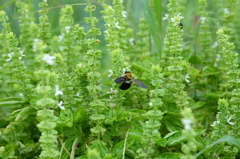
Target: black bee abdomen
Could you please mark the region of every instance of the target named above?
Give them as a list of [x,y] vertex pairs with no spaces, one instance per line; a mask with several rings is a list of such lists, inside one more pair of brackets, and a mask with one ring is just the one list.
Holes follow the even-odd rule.
[[132,83],[131,81],[124,81],[120,86],[121,91],[122,90],[126,90],[129,89]]

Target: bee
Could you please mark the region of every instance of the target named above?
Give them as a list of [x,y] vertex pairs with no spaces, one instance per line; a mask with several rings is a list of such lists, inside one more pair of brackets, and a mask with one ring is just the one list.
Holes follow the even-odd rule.
[[183,29],[183,23],[180,22],[178,25],[179,28],[182,29]]
[[121,83],[120,87],[118,87],[122,90],[126,90],[129,89],[132,83],[132,82],[139,87],[147,89],[145,88],[147,88],[146,85],[141,82],[133,77],[131,72],[129,71],[125,71],[125,75],[116,79],[115,78],[115,83]]

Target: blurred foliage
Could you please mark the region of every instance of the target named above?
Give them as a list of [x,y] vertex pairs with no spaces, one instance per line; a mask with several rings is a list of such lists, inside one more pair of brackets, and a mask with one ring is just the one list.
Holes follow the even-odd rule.
[[[55,0],[42,1],[38,0],[0,0],[0,7],[0,123],[0,158],[71,158],[86,159],[103,158],[108,159],[129,158],[211,158],[216,157],[239,158],[240,138],[239,130],[240,102],[239,83],[239,61],[240,43],[239,34],[240,22],[238,15],[240,8],[240,2],[236,0],[169,0],[165,1],[151,0]],[[119,85],[113,81],[120,77],[128,84],[133,81],[132,85],[127,91],[119,89]],[[133,77],[126,76],[125,71],[131,71]],[[139,81],[148,87],[144,90]],[[181,21],[184,27],[178,27]]]

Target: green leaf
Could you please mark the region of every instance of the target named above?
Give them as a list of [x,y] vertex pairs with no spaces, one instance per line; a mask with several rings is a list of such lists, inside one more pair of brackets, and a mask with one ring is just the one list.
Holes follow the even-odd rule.
[[163,138],[158,139],[156,140],[156,144],[161,147],[165,147],[167,143],[167,139]]
[[82,121],[81,122],[87,119],[87,112],[85,107],[80,107],[75,111],[74,111],[73,115],[73,119],[74,123],[78,122]]
[[21,121],[25,120],[28,116],[36,114],[36,110],[32,107],[26,107],[24,108],[23,108],[17,116],[16,115],[15,121]]
[[204,101],[198,101],[194,103],[191,103],[189,107],[193,110],[196,109],[200,108],[206,104],[206,102]]
[[202,60],[200,56],[196,55],[192,55],[189,60],[190,63],[194,64],[198,64],[202,63]]
[[167,135],[166,134],[164,138],[166,139],[176,134],[177,133],[179,133],[179,131],[176,131],[169,133]]
[[185,141],[186,141],[186,138],[182,136],[178,136],[178,137],[173,138],[167,141],[167,145],[170,146],[176,145]]
[[101,155],[103,157],[111,153],[109,151],[107,148],[101,140],[96,140],[92,142],[92,146],[91,147],[92,149],[96,149]]
[[83,155],[81,156],[74,158],[76,159],[88,159],[87,155]]
[[150,73],[150,70],[136,63],[132,63],[132,67],[142,72],[146,72]]
[[212,66],[207,66],[203,68],[201,76],[206,76],[215,75],[219,74],[219,72],[216,67]]
[[76,137],[72,145],[72,149],[70,157],[72,159],[74,159],[75,154],[77,145],[78,145],[79,141],[79,137]]
[[168,114],[164,119],[164,123],[169,131],[172,132],[182,130],[182,124],[178,116],[170,115]]
[[163,159],[178,159],[182,157],[184,155],[180,153],[163,153],[161,154],[156,156],[154,159],[160,159],[158,158]]
[[133,129],[129,130],[129,137],[136,140],[137,141],[141,141],[143,136],[142,137],[142,132],[137,130],[131,130]]
[[226,135],[222,137],[215,142],[209,145],[207,145],[204,149],[197,153],[194,157],[196,158],[198,157],[202,154],[207,151],[214,146],[219,143],[223,142],[227,142],[234,145],[240,150],[240,141],[233,137],[229,135]]
[[24,102],[22,98],[9,97],[9,98],[0,99],[0,106],[13,106],[20,105],[26,103],[25,100]]
[[[122,152],[123,152],[124,144],[125,141],[123,141],[125,140],[121,141],[115,145],[112,151],[114,157],[119,158],[121,158]],[[131,146],[134,142],[136,140],[132,139],[128,139],[126,142],[126,149]]]

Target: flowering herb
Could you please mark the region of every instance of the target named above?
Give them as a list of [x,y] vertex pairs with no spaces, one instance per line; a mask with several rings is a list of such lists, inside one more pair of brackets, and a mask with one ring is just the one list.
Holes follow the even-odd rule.
[[0,130],[0,158],[28,158],[71,159],[75,158],[108,159],[127,158],[131,159],[170,158],[191,159],[196,158],[239,158],[240,119],[239,64],[240,40],[239,35],[240,21],[238,15],[240,3],[236,0],[216,1],[199,0],[195,3],[184,0],[155,1],[139,0],[139,4],[132,1],[117,0],[109,1],[103,0],[80,2],[73,0],[70,4],[59,1],[58,4],[45,0],[41,0],[38,5],[40,9],[36,9],[36,2],[28,0],[17,0],[0,6]]

